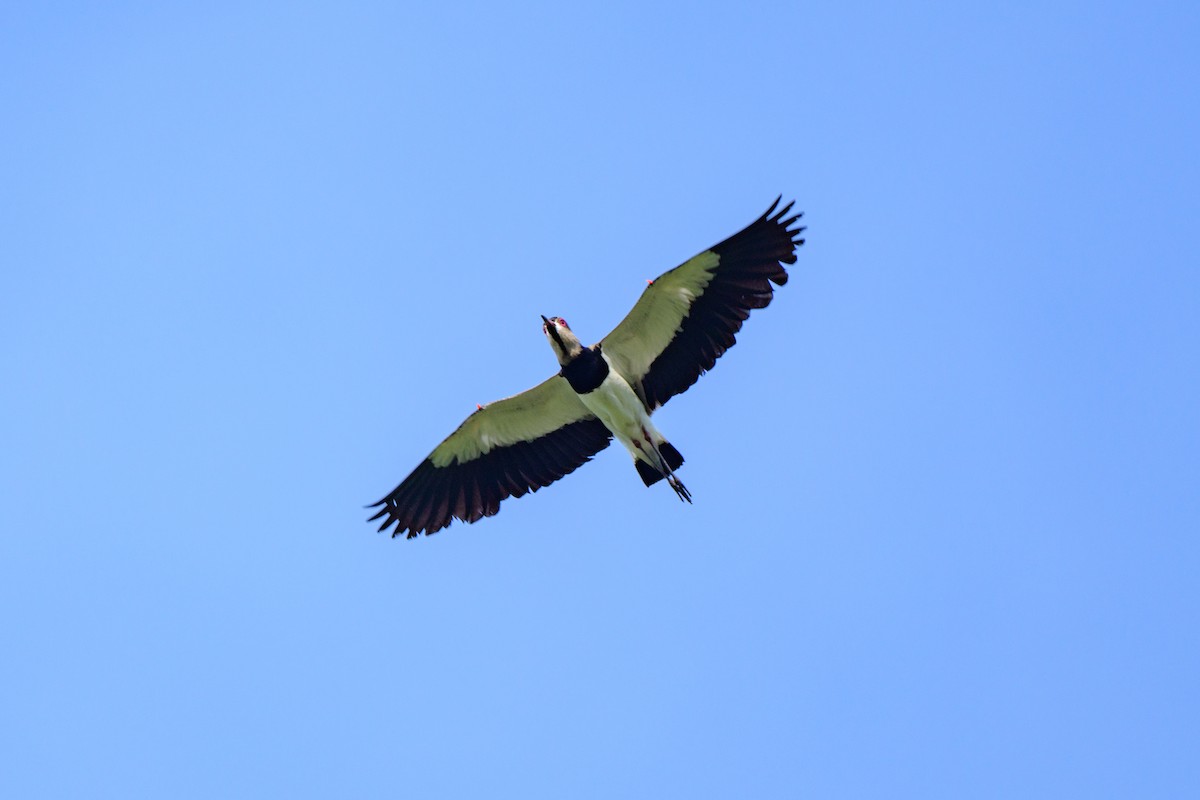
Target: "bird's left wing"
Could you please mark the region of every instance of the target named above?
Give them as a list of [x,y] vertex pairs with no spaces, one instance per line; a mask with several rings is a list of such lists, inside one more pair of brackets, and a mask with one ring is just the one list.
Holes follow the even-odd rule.
[[406,531],[408,539],[423,533],[430,534],[449,526],[454,518],[470,523],[498,513],[500,501],[510,496],[518,497],[554,482],[586,462],[609,443],[612,434],[587,410],[565,379],[557,375],[525,392],[480,407],[449,436],[395,489],[372,507],[382,507],[370,520],[384,518],[379,531],[396,524],[392,537]]
[[688,388],[735,342],[735,336],[752,309],[766,307],[773,297],[773,285],[783,286],[789,277],[783,264],[796,263],[795,249],[805,241],[799,237],[804,227],[792,227],[802,214],[788,216],[792,203],[777,211],[779,198],[765,213],[743,230],[660,276],[649,285],[625,319],[601,341],[603,352],[640,395],[648,410],[652,411]]

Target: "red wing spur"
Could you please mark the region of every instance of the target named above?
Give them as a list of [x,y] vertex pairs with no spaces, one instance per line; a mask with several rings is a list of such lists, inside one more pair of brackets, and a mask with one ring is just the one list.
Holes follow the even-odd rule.
[[498,513],[501,501],[547,486],[587,462],[615,438],[625,447],[646,487],[664,480],[681,500],[691,503],[691,495],[675,474],[685,459],[650,420],[654,410],[687,389],[736,341],[735,336],[752,310],[766,307],[772,301],[774,286],[784,286],[789,276],[783,265],[794,263],[804,227],[795,226],[802,214],[789,215],[792,203],[778,210],[779,198],[768,211],[744,229],[652,281],[624,320],[600,342],[585,348],[563,317],[542,317],[542,329],[561,367],[559,373],[523,393],[482,406],[432,451],[410,475],[372,508],[380,508],[371,520],[383,519],[379,531],[396,525],[391,536],[438,532],[456,519],[469,523]]

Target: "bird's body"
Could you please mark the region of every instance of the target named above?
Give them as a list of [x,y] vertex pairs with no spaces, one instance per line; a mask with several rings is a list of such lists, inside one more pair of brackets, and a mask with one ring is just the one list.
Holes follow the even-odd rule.
[[628,382],[608,361],[601,351],[598,356],[606,369],[600,384],[592,390],[581,393],[573,387],[583,403],[628,450],[637,457],[633,444],[648,429],[653,430],[649,413]]
[[[603,353],[602,343],[589,348],[563,346],[564,339],[572,346],[574,335],[560,317],[543,318],[545,331],[563,366],[561,373],[583,404],[630,453],[647,486],[666,476],[681,498],[690,502],[690,495],[673,474],[673,470],[682,464],[682,459],[657,430],[650,418],[651,413],[626,378]],[[673,459],[667,452],[678,458],[678,463],[670,463]]]
[[752,309],[766,307],[773,295],[772,284],[782,286],[788,279],[782,263],[794,263],[800,229],[790,227],[801,215],[783,219],[792,204],[774,214],[778,201],[749,227],[654,280],[622,323],[600,342],[585,348],[562,317],[543,317],[543,330],[561,366],[560,373],[526,392],[480,407],[392,492],[376,505],[384,507],[371,519],[385,518],[379,530],[397,524],[393,536],[405,531],[409,537],[438,531],[456,518],[470,523],[498,512],[500,500],[546,486],[586,462],[614,437],[630,452],[640,477],[648,487],[665,478],[680,499],[691,503],[691,494],[673,473],[684,463],[679,451],[664,438],[651,421],[652,413],[672,396],[686,390],[735,340],[735,335]]

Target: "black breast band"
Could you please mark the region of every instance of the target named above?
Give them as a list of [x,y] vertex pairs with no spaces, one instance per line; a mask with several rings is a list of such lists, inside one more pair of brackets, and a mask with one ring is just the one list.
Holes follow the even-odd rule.
[[598,347],[592,348],[586,348],[566,365],[562,369],[560,373],[566,379],[577,394],[588,394],[600,386],[608,375],[609,368]]

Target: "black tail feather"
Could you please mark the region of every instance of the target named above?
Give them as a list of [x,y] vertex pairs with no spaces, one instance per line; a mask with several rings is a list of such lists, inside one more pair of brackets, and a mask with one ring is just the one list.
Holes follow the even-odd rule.
[[678,469],[684,462],[684,458],[672,444],[665,441],[658,445],[659,451],[669,467],[672,471]]
[[[678,469],[684,462],[684,458],[674,446],[664,441],[657,446],[658,450],[670,471]],[[639,459],[635,459],[635,465],[640,476],[647,487],[651,486],[666,477],[660,470]]]
[[659,481],[664,477],[659,471],[642,460],[639,459],[634,461],[637,470],[645,485],[648,487]]

